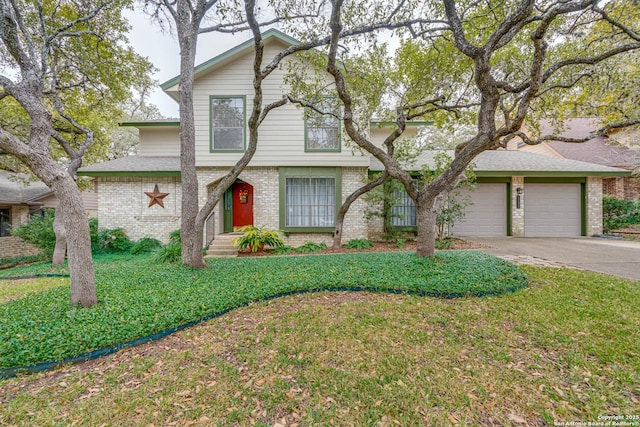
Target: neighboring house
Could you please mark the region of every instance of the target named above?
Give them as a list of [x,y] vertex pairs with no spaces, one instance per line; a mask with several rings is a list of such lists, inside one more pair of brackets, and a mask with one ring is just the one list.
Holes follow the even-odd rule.
[[[625,176],[611,177],[603,179],[603,193],[630,200],[640,198],[640,148],[632,149],[613,140],[617,139],[618,132],[608,135],[598,136],[582,143],[572,143],[550,140],[537,145],[528,145],[521,142],[516,146],[518,150],[537,153],[552,156],[619,168],[635,172],[633,176]],[[565,120],[557,130],[550,120],[541,121],[541,135],[556,135],[571,138],[584,138],[595,132],[601,125],[601,120],[597,118],[578,117]],[[635,146],[640,147],[640,131],[627,131],[618,133],[629,144],[635,137]]]
[[0,170],[0,237],[10,236],[10,227],[18,225],[27,222],[32,212],[42,209],[43,205],[41,199],[46,197],[52,192],[43,182],[29,182],[28,177],[6,171]]
[[[0,257],[10,257],[35,252],[32,248],[27,247],[18,239],[10,235],[10,228],[27,222],[31,216],[45,208],[54,208],[58,207],[58,201],[51,190],[43,183],[39,181],[30,181],[28,176],[0,170]],[[96,193],[92,191],[82,191],[82,197],[89,216],[96,216],[98,211],[98,198]]]
[[[369,173],[380,169],[379,163],[363,153],[342,134],[338,119],[305,115],[302,108],[288,104],[272,111],[260,127],[258,148],[251,162],[221,199],[207,222],[206,245],[217,233],[227,233],[249,224],[283,230],[287,244],[296,245],[309,241],[331,241],[337,209],[349,194],[364,184]],[[603,176],[622,176],[630,173],[618,169],[521,152],[489,152],[478,158],[476,173],[481,180],[466,218],[451,231],[456,234],[513,235],[583,235],[601,232],[601,180]],[[176,119],[147,122],[129,122],[122,125],[138,127],[140,136],[139,155],[83,167],[78,174],[95,177],[99,198],[99,223],[102,228],[123,227],[132,240],[150,236],[166,242],[170,232],[180,227],[182,189],[180,175],[179,142],[180,123]],[[253,101],[253,40],[235,47],[195,68],[194,100],[196,144],[196,168],[199,185],[199,205],[204,204],[211,185],[237,162],[247,146],[247,113]],[[382,221],[366,220],[367,203],[362,198],[353,204],[345,220],[343,239],[366,238],[382,234]],[[264,80],[263,89],[266,103],[281,99],[284,89],[285,65]],[[263,35],[266,59],[296,41],[276,30],[269,30]],[[381,144],[390,123],[371,123],[371,139]],[[177,101],[180,76],[160,86]],[[411,216],[411,204],[409,200],[403,208],[405,213],[402,226],[415,226],[415,214]],[[408,165],[408,169],[418,169],[420,164],[428,163],[432,152],[419,158],[418,166]],[[544,216],[546,224],[540,226],[532,219]],[[416,127],[412,127],[408,134],[415,134]],[[525,212],[532,223],[525,222]]]

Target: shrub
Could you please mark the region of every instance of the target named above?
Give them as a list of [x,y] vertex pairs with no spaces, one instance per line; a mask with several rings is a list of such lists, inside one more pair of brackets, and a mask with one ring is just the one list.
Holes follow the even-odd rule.
[[450,249],[453,245],[453,241],[450,239],[439,239],[435,241],[435,247],[442,250],[445,249]]
[[151,252],[161,247],[162,243],[157,239],[148,237],[144,237],[137,242],[131,247],[130,252],[133,256],[134,255]]
[[287,245],[284,245],[277,247],[271,251],[274,251],[272,252],[279,255],[283,255],[291,253],[293,250],[293,248],[291,246]]
[[250,249],[253,253],[263,249],[265,245],[276,248],[284,245],[284,242],[281,236],[281,232],[278,230],[273,230],[263,227],[257,227],[250,225],[242,227],[241,231],[245,234],[234,239],[233,244],[237,246],[238,250]]
[[100,230],[98,233],[98,246],[103,252],[112,253],[124,252],[129,251],[133,244],[122,227],[121,228],[110,229]]
[[97,216],[89,219],[90,236],[92,252],[100,252],[98,233],[99,233],[98,220]]
[[603,198],[603,226],[604,232],[608,232],[637,224],[640,224],[640,199],[630,200],[619,199],[609,195],[605,195]]
[[399,237],[396,241],[396,245],[399,249],[403,249],[403,248],[405,244],[406,243],[404,239],[400,238]]
[[39,248],[48,256],[53,254],[56,239],[52,224],[55,217],[55,211],[52,209],[45,209],[43,215],[33,215],[28,222],[11,230],[12,234],[34,245]]
[[180,263],[182,259],[181,254],[181,238],[180,229],[170,232],[170,239],[169,243],[163,246],[157,254],[154,259],[159,262],[166,263]]
[[349,240],[345,246],[345,248],[350,249],[355,249],[359,250],[368,249],[374,246],[373,242],[367,239],[351,239],[353,240]]
[[326,244],[322,241],[319,245],[311,241],[306,241],[303,245],[295,249],[296,252],[301,253],[317,252],[318,251],[326,250],[327,248]]

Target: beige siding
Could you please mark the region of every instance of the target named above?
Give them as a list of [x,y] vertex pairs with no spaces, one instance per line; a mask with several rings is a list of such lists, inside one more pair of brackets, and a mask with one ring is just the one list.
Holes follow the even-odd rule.
[[[304,152],[304,130],[303,109],[288,104],[272,111],[260,127],[258,148],[249,166],[357,166],[368,166],[368,159],[359,153],[353,154],[351,149],[347,147],[343,138],[342,151],[337,153]],[[196,81],[194,91],[194,101],[196,133],[196,150],[197,166],[233,166],[243,153],[210,153],[210,123],[209,104],[211,95],[224,96],[239,96],[246,95],[246,111],[248,120],[253,100],[253,75],[252,70],[253,52],[246,55],[201,77]],[[283,70],[275,70],[263,83],[264,104],[280,100],[283,94]],[[269,60],[285,46],[276,41],[271,41],[265,50],[265,62]]]
[[551,148],[544,142],[536,145],[525,145],[519,148],[519,150],[528,152],[550,156],[558,157],[562,157],[556,151]]
[[140,135],[140,142],[138,152],[140,156],[179,156],[180,154],[179,127],[166,126],[168,127],[147,128],[143,127],[139,129]]
[[[384,149],[383,145],[384,141],[395,129],[395,127],[389,126],[380,126],[373,124],[370,128],[370,141],[375,145],[379,147]],[[407,126],[403,134],[397,141],[400,142],[404,139],[408,138],[415,139],[418,131],[420,127],[412,126]]]
[[[90,211],[97,211],[98,207],[98,196],[97,192],[93,191],[82,191],[81,195],[85,209],[85,210]],[[58,207],[59,201],[53,193],[47,196],[37,200],[41,203],[43,208],[54,208],[54,209]]]

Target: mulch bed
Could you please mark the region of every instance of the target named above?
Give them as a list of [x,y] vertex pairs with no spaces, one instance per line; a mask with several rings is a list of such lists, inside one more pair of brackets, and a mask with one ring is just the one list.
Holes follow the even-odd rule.
[[[350,249],[342,248],[338,250],[334,250],[330,247],[325,250],[305,253],[292,252],[284,255],[327,254],[359,252],[385,252],[408,251],[416,251],[416,241],[407,241],[401,248],[394,242],[374,242],[374,246],[368,249]],[[446,249],[451,250],[456,250],[479,249],[487,248],[487,246],[485,245],[460,239],[450,239],[451,246]],[[270,256],[284,256],[266,251],[250,252],[248,249],[237,254],[240,257]]]

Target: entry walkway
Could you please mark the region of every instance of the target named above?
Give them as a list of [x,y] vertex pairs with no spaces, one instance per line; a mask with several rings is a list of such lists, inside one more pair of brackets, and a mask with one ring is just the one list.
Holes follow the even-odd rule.
[[640,281],[640,242],[587,237],[577,238],[527,238],[505,237],[467,237],[466,240],[481,243],[491,247],[483,251],[499,256],[530,256],[568,265],[587,270],[610,274],[616,276]]

